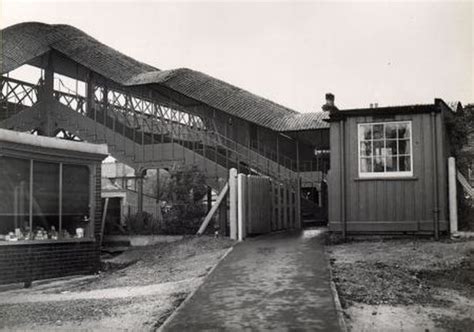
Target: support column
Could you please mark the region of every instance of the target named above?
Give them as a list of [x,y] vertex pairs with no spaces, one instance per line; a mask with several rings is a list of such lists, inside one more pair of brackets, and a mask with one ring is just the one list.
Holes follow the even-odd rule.
[[138,215],[142,215],[143,211],[143,181],[144,173],[147,171],[143,170],[139,170],[135,172],[135,174],[137,182],[137,213]]
[[156,203],[159,204],[160,202],[161,191],[160,190],[160,168],[157,168],[156,171],[157,177],[156,186],[157,184],[156,195]]
[[54,69],[53,64],[52,53],[50,52],[47,57],[47,62],[44,71],[44,79],[43,84],[40,90],[41,92],[39,98],[42,103],[42,108],[40,114],[41,118],[41,122],[39,130],[42,135],[49,136],[53,136],[53,131],[54,131],[50,117],[49,110],[49,104],[53,102],[54,98]]
[[295,193],[296,207],[296,227],[297,229],[301,229],[302,228],[301,211],[301,180],[300,176],[297,180],[296,186],[297,186]]
[[92,71],[91,73],[90,70],[87,76],[87,80],[86,85],[87,83],[86,92],[86,113],[88,117],[93,118],[94,118],[93,110],[94,108],[94,84]]

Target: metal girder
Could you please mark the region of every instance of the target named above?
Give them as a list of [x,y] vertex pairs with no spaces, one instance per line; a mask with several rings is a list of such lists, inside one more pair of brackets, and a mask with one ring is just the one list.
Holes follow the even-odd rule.
[[[276,161],[269,149],[262,155],[261,151],[255,151],[226,137],[215,130],[214,119],[197,115],[198,111],[195,107],[178,109],[165,105],[150,98],[135,95],[126,89],[121,90],[115,86],[111,88],[104,84],[96,84],[92,78],[87,89],[89,97],[58,91],[53,91],[53,98],[77,114],[94,120],[95,125],[94,136],[99,140],[106,140],[108,144],[114,145],[123,140],[117,137],[125,137],[135,143],[127,147],[117,148],[123,150],[125,154],[134,156],[138,153],[144,155],[146,146],[153,144],[170,143],[174,146],[179,145],[183,147],[183,157],[185,152],[185,147],[194,153],[192,160],[201,160],[204,168],[209,169],[206,165],[206,159],[216,165],[220,164],[227,168],[232,167],[243,168],[252,173],[263,174],[282,180],[290,180],[298,176],[292,163],[287,163],[286,157],[279,155]],[[6,77],[2,77],[0,84],[1,89],[0,102],[16,104],[22,107],[30,107],[38,102],[41,86],[19,81]],[[150,149],[149,162],[160,161],[159,149]],[[107,137],[102,133],[103,129],[100,124],[111,130]],[[171,159],[180,157],[181,152],[175,152]]]

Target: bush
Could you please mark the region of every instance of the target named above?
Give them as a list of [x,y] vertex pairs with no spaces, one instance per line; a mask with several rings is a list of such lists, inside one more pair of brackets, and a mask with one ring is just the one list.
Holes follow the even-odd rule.
[[[470,135],[474,135],[474,105],[467,105],[464,109],[454,113],[448,113],[446,120],[446,128],[449,141],[451,155],[456,158],[456,166],[461,173],[466,175],[474,157],[463,150],[469,143],[468,139]],[[458,190],[457,194],[458,200],[458,222],[460,231],[468,229],[474,218],[474,208],[472,200],[472,197],[467,197],[462,187],[458,184]]]
[[163,212],[163,221],[161,227],[161,231],[166,234],[195,234],[199,228],[206,214],[206,207],[202,204],[202,200],[205,196],[207,192],[207,188],[205,175],[195,166],[190,167],[182,167],[172,171],[167,190],[162,196],[166,201],[167,208]]
[[[170,172],[170,175],[166,182],[166,186],[160,187],[160,197],[162,204],[161,209],[163,220],[159,220],[148,213],[144,212],[141,214],[132,214],[126,217],[125,223],[127,226],[126,233],[136,235],[168,234],[172,235],[181,234],[195,234],[199,228],[207,212],[207,206],[203,205],[203,199],[207,193],[208,189],[205,176],[196,166],[191,167],[181,167]],[[208,228],[212,233],[213,229],[211,224]],[[156,183],[156,177],[154,173],[155,179]]]
[[160,229],[159,222],[150,214],[146,212],[142,212],[127,216],[125,220],[128,230],[129,235],[146,235],[161,234]]

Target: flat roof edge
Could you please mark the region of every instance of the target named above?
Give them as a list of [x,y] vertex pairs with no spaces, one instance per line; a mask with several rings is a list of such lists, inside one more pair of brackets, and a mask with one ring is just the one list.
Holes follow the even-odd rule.
[[12,130],[0,129],[0,141],[22,144],[46,148],[50,148],[88,153],[103,155],[108,155],[108,148],[106,144],[97,144],[85,142],[79,142],[70,140],[66,140],[53,137],[48,137],[13,131]]

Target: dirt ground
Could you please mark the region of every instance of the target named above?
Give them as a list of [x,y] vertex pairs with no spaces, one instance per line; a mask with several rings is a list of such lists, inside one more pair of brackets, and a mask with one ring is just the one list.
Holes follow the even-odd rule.
[[18,289],[0,292],[0,330],[42,330],[46,331],[57,330],[156,330],[183,300],[202,283],[203,279],[212,268],[232,245],[231,240],[209,237],[190,237],[179,241],[146,247],[134,248],[108,260],[104,266],[106,270],[97,276],[73,278],[69,280],[52,282],[36,285],[29,289]]
[[349,331],[474,331],[474,240],[453,241],[448,239],[437,242],[426,239],[412,239],[356,241],[336,245],[332,238],[326,248],[329,255],[333,277],[344,311]]

